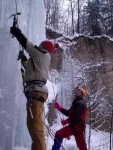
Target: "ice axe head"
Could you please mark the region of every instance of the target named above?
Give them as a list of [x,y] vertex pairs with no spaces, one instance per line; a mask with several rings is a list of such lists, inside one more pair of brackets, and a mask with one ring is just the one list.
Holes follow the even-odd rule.
[[15,14],[12,14],[9,18],[13,17],[13,26],[14,28],[17,24],[17,16],[22,14],[19,12]]

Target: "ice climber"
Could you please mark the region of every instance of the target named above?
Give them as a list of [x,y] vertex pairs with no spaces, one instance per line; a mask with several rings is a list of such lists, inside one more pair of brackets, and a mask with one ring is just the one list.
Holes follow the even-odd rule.
[[45,85],[47,81],[49,68],[50,64],[51,55],[54,50],[54,45],[51,41],[47,40],[43,41],[39,46],[33,45],[33,43],[28,40],[22,33],[20,29],[16,27],[11,27],[10,30],[11,34],[12,34],[16,37],[19,42],[29,55],[29,59],[27,59],[27,58],[22,51],[20,51],[19,56],[25,69],[24,78],[25,87],[24,88],[24,92],[27,99],[27,124],[28,130],[32,140],[31,150],[45,150],[45,140],[43,124],[43,120],[42,115],[43,115],[44,103],[46,100],[48,96],[48,91],[46,85]]
[[74,91],[75,97],[74,101],[73,101],[70,109],[68,110],[67,110],[63,108],[56,102],[55,104],[55,108],[63,114],[67,116],[68,118],[66,120],[62,120],[61,123],[64,127],[57,131],[56,132],[54,142],[54,146],[53,144],[52,150],[60,150],[60,148],[63,138],[67,138],[72,135],[74,135],[76,142],[77,146],[79,149],[80,150],[87,150],[87,148],[84,135],[85,133],[85,122],[87,111],[86,99],[85,101],[84,98],[85,94],[86,96],[86,90],[82,88],[76,87]]

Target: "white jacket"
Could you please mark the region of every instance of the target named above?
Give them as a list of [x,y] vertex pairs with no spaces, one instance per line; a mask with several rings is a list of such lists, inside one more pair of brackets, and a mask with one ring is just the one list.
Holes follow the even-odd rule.
[[[24,82],[28,82],[36,80],[38,80],[42,81],[46,83],[48,78],[48,73],[50,64],[51,56],[48,52],[44,53],[43,53],[36,48],[30,41],[27,41],[26,50],[28,53],[30,57],[27,62],[26,60],[23,64],[25,68]],[[25,90],[25,92],[30,90],[31,92],[31,90],[40,91],[48,93],[47,87],[44,85],[41,87],[37,85],[33,86],[28,86]]]

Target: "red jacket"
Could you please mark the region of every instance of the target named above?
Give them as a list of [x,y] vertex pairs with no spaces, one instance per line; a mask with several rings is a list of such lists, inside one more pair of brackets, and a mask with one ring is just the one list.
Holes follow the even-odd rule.
[[76,96],[75,100],[73,101],[71,106],[69,110],[63,109],[65,108],[63,108],[59,111],[68,117],[67,121],[69,122],[67,123],[73,124],[85,121],[85,120],[87,116],[87,109],[88,111],[87,107],[86,102],[83,98],[84,97]]

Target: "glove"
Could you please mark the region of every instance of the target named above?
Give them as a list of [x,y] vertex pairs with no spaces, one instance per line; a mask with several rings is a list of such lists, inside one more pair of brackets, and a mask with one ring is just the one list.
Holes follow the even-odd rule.
[[66,120],[62,120],[61,123],[63,126],[67,124],[68,123],[67,118]]
[[20,60],[24,54],[23,51],[19,51],[18,58],[18,60]]
[[23,51],[21,51],[23,50],[19,51],[18,60],[22,59],[21,60],[22,62],[27,61],[27,57],[25,56]]
[[55,103],[54,107],[58,110],[60,111],[62,107],[56,102]]
[[19,32],[20,34],[21,30],[19,28],[15,27],[12,26],[10,29],[10,33],[14,35],[16,37],[18,34]]

